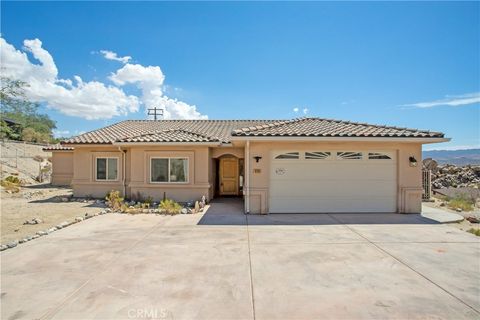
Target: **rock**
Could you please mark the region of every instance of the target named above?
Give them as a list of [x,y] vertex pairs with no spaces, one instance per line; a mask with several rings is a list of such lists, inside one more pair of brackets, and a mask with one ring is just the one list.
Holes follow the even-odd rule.
[[36,234],[40,236],[43,236],[48,234],[48,232],[44,231],[38,231]]
[[149,210],[147,209],[142,209],[142,213],[149,213]]
[[62,197],[61,200],[63,202],[69,202],[69,198],[65,197]]
[[461,212],[464,211],[460,208],[456,208],[456,212]]
[[472,223],[478,223],[476,224],[480,223],[480,219],[477,218],[473,216],[470,216],[466,218],[466,220]]
[[0,245],[0,251],[4,251],[4,250],[8,249],[8,246],[6,245]]
[[34,239],[34,237],[32,236],[27,236],[27,240],[30,241]]
[[23,242],[27,242],[27,240],[25,239],[21,239],[17,242],[20,244],[25,243]]
[[107,208],[105,211],[108,213],[111,213],[112,211],[112,209],[111,208]]
[[441,207],[445,207],[446,205],[446,203],[445,202],[441,202],[440,205]]
[[17,246],[18,242],[17,241],[14,241],[10,242],[6,244],[8,248],[13,248]]
[[32,239],[36,239],[40,237],[40,235],[36,234],[32,236]]
[[57,228],[55,227],[53,227],[47,230],[49,231],[46,232],[51,233],[57,230]]
[[102,210],[102,212],[101,210],[99,214],[102,215],[107,213],[106,210]]
[[182,208],[181,210],[181,214],[187,214],[188,212],[187,208]]
[[80,222],[84,220],[83,217],[76,217],[75,220],[76,222]]

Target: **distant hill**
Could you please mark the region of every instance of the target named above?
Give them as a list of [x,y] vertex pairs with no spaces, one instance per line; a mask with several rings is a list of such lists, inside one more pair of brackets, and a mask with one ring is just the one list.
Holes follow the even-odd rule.
[[480,149],[467,149],[465,150],[441,150],[423,151],[423,159],[428,158],[432,158],[440,164],[453,164],[458,166],[462,166],[470,164],[480,165]]

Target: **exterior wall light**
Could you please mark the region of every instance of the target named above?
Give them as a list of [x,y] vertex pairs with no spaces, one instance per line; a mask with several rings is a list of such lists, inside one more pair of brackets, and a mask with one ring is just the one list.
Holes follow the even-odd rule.
[[411,167],[416,167],[417,165],[417,161],[414,156],[410,156],[409,159],[409,163]]
[[262,160],[262,157],[260,156],[254,156],[253,158],[255,159],[257,163],[258,163],[261,158]]

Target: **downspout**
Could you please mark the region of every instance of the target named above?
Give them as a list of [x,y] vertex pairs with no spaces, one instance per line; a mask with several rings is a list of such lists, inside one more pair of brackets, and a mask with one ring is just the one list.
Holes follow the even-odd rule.
[[123,197],[126,197],[126,176],[125,178],[126,172],[126,158],[125,156],[126,150],[122,150],[120,146],[119,145],[118,149],[122,154],[122,183],[123,193]]
[[246,142],[245,163],[245,172],[246,170],[245,179],[245,210],[248,215],[250,212],[250,203],[249,199],[250,193],[250,149],[249,151],[250,146],[250,142],[248,139]]

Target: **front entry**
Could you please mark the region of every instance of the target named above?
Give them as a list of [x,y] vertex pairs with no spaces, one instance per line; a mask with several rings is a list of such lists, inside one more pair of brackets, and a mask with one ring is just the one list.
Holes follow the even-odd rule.
[[238,195],[239,177],[238,158],[230,157],[220,158],[219,168],[220,166],[219,175],[219,180],[220,184],[219,193],[221,196],[230,195]]

